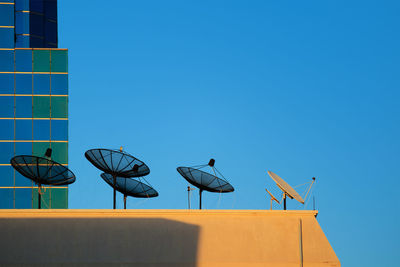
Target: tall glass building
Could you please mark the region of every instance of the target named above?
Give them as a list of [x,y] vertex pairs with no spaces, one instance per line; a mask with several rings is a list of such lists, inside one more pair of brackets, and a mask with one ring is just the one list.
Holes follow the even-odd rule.
[[[67,49],[59,49],[57,37],[57,0],[0,0],[0,208],[28,209],[37,207],[37,187],[33,182],[14,171],[9,160],[16,155],[34,155],[43,157],[47,148],[52,148],[52,160],[68,165],[68,74]],[[68,208],[68,187],[64,187],[43,187],[41,208]]]

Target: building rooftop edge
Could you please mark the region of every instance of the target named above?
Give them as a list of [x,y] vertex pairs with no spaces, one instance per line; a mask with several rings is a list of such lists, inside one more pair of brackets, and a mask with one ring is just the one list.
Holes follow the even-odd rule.
[[70,216],[74,217],[99,216],[106,217],[111,216],[133,216],[142,215],[146,216],[159,215],[198,215],[202,214],[209,215],[246,215],[271,216],[316,216],[319,212],[315,210],[240,210],[198,210],[176,209],[163,209],[129,210],[94,209],[44,209],[40,210],[24,209],[16,209],[14,210],[0,210],[0,217],[19,217],[32,216],[36,217],[47,216],[64,216],[68,217]]

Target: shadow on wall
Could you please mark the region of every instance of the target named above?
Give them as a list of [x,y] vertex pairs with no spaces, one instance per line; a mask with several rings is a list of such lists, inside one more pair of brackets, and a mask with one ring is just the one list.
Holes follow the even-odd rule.
[[91,219],[85,218],[49,218],[43,219],[27,218],[19,219],[0,219],[0,265],[22,265],[51,266],[55,265],[84,266],[92,265],[101,266],[158,266],[163,265],[186,266],[196,266],[198,239],[200,227],[195,225],[165,219],[151,218],[95,218]]

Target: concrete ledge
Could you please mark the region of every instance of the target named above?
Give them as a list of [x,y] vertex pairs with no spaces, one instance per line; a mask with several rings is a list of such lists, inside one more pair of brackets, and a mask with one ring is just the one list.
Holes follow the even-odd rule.
[[0,266],[21,266],[54,266],[58,265],[79,266],[158,266],[162,265],[177,266],[340,266],[339,261],[316,220],[317,211],[211,210],[65,210],[0,210]]

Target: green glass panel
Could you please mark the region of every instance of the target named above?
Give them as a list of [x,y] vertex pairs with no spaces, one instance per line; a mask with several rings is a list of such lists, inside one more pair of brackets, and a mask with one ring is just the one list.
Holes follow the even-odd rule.
[[51,189],[51,208],[54,209],[67,209],[68,207],[68,189],[66,188],[57,188],[55,187]]
[[52,148],[52,155],[51,159],[61,164],[68,164],[68,143],[51,142],[34,142],[33,145],[33,155],[37,156],[44,157],[45,153],[48,148]]
[[[47,188],[43,188],[42,186],[41,191],[41,209],[50,209],[51,207],[51,190],[53,189]],[[37,209],[38,207],[38,190],[37,188],[33,188],[33,192],[32,201],[33,201],[32,205],[34,209]]]
[[46,96],[34,96],[33,99],[33,117],[36,118],[50,118],[50,97]]
[[68,72],[68,51],[64,50],[52,50],[51,53],[51,72]]
[[61,97],[57,96],[55,97],[51,97],[51,112],[52,118],[67,118],[68,116],[68,97]]
[[52,160],[53,160],[61,164],[68,164],[68,143],[62,143],[56,142],[58,143],[53,142],[51,143],[52,153]]
[[50,148],[50,142],[34,142],[33,145],[33,155],[35,156],[44,157],[45,153],[48,148]]
[[33,50],[33,71],[36,72],[50,72],[50,50]]

